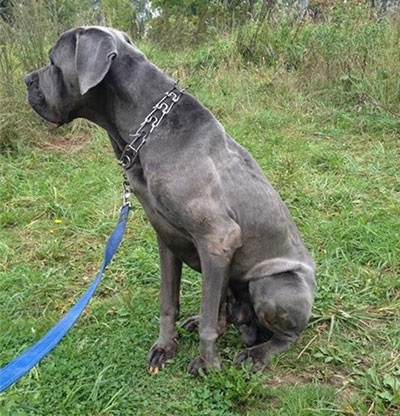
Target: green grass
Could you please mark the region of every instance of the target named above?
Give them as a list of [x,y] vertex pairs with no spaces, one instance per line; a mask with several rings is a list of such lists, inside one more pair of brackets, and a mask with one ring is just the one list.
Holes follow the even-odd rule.
[[[213,111],[235,139],[248,148],[286,202],[318,265],[318,287],[313,316],[299,343],[273,360],[263,374],[252,375],[245,369],[235,369],[231,363],[241,347],[237,331],[231,327],[219,343],[224,366],[222,370],[197,379],[186,374],[186,366],[198,351],[198,336],[180,330],[179,352],[160,375],[151,378],[146,372],[146,354],[157,336],[159,268],[155,236],[138,202],[134,202],[126,236],[97,293],[82,316],[58,347],[26,376],[0,396],[0,415],[340,415],[398,415],[400,410],[400,206],[399,141],[400,123],[395,115],[379,106],[361,105],[339,84],[331,90],[310,88],[292,71],[241,64],[228,52],[205,47],[197,51],[166,53],[142,44],[148,56],[175,77]],[[74,127],[45,133],[45,140],[7,142],[0,157],[0,366],[6,363],[37,340],[69,309],[89,284],[101,262],[104,244],[117,219],[123,179],[104,132],[75,122]],[[200,277],[185,267],[182,291],[182,318],[199,310]],[[35,137],[46,128],[34,121]]]

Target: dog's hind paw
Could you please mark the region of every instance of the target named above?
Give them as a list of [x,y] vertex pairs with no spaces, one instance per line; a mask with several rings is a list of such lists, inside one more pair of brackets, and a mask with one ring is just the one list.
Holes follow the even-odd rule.
[[234,361],[234,365],[239,367],[246,364],[251,363],[251,360],[249,354],[248,349],[245,349],[245,350],[238,353]]
[[190,363],[187,370],[189,374],[194,375],[199,375],[208,374],[209,370],[212,368],[216,369],[220,369],[221,368],[221,364],[218,358],[211,364],[207,363],[205,359],[204,358],[200,356],[194,360]]
[[185,330],[189,332],[193,332],[198,329],[199,325],[199,315],[195,315],[188,318],[182,323],[181,327]]
[[262,371],[265,367],[266,363],[264,355],[259,354],[256,346],[252,348],[248,348],[239,353],[236,357],[234,364],[237,366],[247,366],[247,365],[251,366],[251,370],[254,372]]

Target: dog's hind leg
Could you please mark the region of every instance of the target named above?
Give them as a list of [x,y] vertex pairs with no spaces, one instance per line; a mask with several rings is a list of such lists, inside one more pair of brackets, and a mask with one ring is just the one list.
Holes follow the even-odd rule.
[[148,367],[151,374],[157,373],[161,367],[163,368],[167,360],[173,357],[176,351],[178,334],[176,328],[175,323],[179,316],[179,297],[182,263],[168,248],[158,236],[158,241],[160,260],[161,277],[160,300],[160,324],[159,337],[157,341],[151,349],[148,358]]
[[[226,304],[220,305],[220,308],[218,319],[217,332],[220,337],[226,331],[227,325],[227,319],[228,319],[226,310],[227,308]],[[194,315],[187,318],[181,325],[184,330],[189,332],[193,332],[199,329],[200,319],[200,315]]]
[[[234,316],[233,315],[234,311],[233,308],[235,301],[232,294],[229,290],[226,297],[226,300],[220,307],[218,319],[218,324],[217,328],[219,336],[223,335],[226,330],[228,324],[231,323],[237,324]],[[199,328],[200,319],[200,315],[194,315],[187,318],[181,325],[183,329],[189,332],[193,332]]]
[[[280,259],[264,262],[263,267],[254,268],[256,277],[252,279],[248,274],[250,300],[257,318],[257,325],[272,332],[272,337],[267,341],[247,349],[240,353],[236,360],[237,365],[250,359],[254,371],[260,371],[265,367],[271,354],[278,353],[286,349],[297,340],[301,331],[305,328],[311,315],[315,287],[314,272],[312,268],[300,263],[296,265],[291,262],[283,262],[279,265],[284,267],[277,267]],[[262,269],[266,273],[277,270],[276,274],[262,276]],[[287,266],[294,266],[292,271]],[[279,273],[280,269],[285,271]]]
[[272,354],[282,352],[290,347],[293,342],[298,338],[296,337],[289,339],[281,339],[277,336],[273,335],[271,339],[266,342],[262,343],[246,349],[240,353],[238,355],[235,360],[235,364],[238,365],[245,364],[246,362],[250,362],[252,366],[252,369],[254,372],[261,371],[265,368],[269,358]]

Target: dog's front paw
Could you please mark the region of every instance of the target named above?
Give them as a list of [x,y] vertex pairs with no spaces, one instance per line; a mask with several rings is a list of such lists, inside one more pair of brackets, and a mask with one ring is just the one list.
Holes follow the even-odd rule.
[[236,358],[234,362],[236,366],[240,366],[250,364],[253,372],[257,372],[261,371],[265,368],[266,364],[265,354],[264,354],[256,347],[251,347],[253,348],[248,348],[239,353]]
[[189,374],[196,375],[201,375],[201,373],[208,374],[209,370],[212,368],[219,369],[221,368],[221,364],[219,359],[215,359],[212,363],[207,363],[207,362],[204,358],[200,356],[194,360],[190,363],[187,370]]
[[148,358],[148,370],[150,374],[154,375],[158,374],[159,371],[165,367],[166,362],[174,356],[176,352],[177,348],[177,343],[176,338],[167,343],[162,343],[158,342],[154,344],[149,353]]

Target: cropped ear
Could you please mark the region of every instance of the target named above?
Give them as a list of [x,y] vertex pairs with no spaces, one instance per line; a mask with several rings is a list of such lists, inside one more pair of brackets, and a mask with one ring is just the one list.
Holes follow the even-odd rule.
[[115,41],[112,35],[104,30],[96,28],[89,28],[77,33],[76,49],[75,54],[75,64],[78,76],[79,85],[82,96],[90,89],[97,85],[102,81],[109,70],[113,59],[118,55]]

